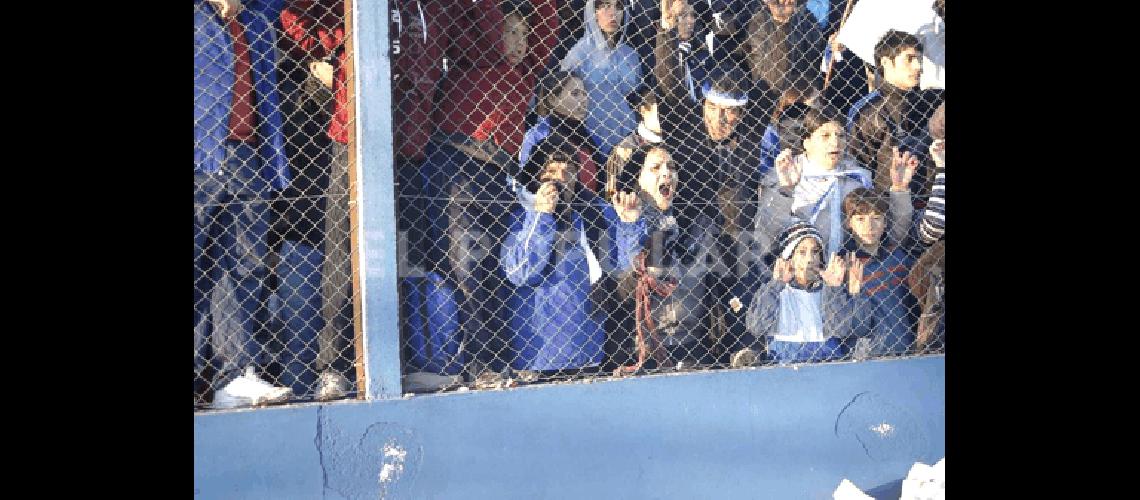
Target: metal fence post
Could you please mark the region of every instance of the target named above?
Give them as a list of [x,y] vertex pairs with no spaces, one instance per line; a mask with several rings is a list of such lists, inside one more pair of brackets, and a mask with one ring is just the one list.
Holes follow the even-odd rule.
[[348,1],[355,4],[346,15],[351,25],[353,78],[356,98],[352,108],[355,114],[356,160],[358,182],[355,187],[361,232],[357,248],[360,252],[360,296],[364,329],[362,345],[364,364],[364,390],[369,400],[399,397],[401,392],[398,280],[397,273],[397,226],[396,221],[393,159],[391,90],[387,8],[387,0],[360,3]]

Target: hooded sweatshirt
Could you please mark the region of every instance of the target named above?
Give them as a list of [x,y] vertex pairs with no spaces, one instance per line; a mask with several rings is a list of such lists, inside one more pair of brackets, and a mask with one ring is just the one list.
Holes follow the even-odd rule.
[[636,51],[624,42],[626,30],[630,19],[630,15],[623,15],[615,47],[610,48],[596,18],[595,0],[587,0],[583,14],[586,28],[584,36],[572,47],[560,64],[563,71],[576,71],[582,75],[590,104],[585,123],[588,131],[598,150],[604,157],[608,157],[613,147],[637,127],[637,116],[626,100],[626,95],[636,89],[641,80],[640,62]]
[[518,65],[510,65],[506,60],[506,48],[502,38],[503,16],[496,1],[490,0],[465,1],[453,0],[446,14],[450,22],[445,22],[450,43],[447,53],[453,64],[441,85],[443,97],[435,113],[435,123],[444,134],[460,133],[476,141],[491,141],[512,156],[517,155],[525,130],[525,111],[533,96],[537,74],[545,65],[554,43],[558,24],[555,0],[531,0],[535,9],[529,20],[531,30],[527,38],[527,53]]

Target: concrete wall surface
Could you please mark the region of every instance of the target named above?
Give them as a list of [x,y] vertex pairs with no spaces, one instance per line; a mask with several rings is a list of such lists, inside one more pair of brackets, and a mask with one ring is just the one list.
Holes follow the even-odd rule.
[[583,498],[648,499],[684,498],[828,499],[844,477],[866,491],[901,480],[916,460],[931,464],[945,455],[945,356],[651,376],[633,379],[528,387],[499,391],[421,395],[399,399],[315,404],[195,415],[195,498],[291,498],[528,499]]

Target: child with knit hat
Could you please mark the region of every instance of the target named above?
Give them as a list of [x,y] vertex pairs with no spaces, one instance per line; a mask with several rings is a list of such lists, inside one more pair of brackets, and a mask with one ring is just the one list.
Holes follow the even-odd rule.
[[[867,336],[869,332],[867,300],[857,292],[863,277],[863,264],[858,260],[848,261],[833,253],[823,269],[823,237],[815,226],[805,221],[795,221],[778,236],[774,250],[773,278],[761,286],[753,298],[746,317],[746,324],[750,333],[757,338],[766,337],[768,358],[780,364],[823,361],[841,359],[847,355],[846,341],[854,337]],[[857,291],[850,295],[844,286]],[[740,357],[751,349],[746,349],[735,356]]]

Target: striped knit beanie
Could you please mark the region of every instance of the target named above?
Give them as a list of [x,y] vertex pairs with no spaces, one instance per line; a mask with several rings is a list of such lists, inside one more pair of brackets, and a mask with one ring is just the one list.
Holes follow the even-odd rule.
[[823,245],[822,235],[816,227],[807,222],[801,221],[796,221],[783,230],[777,238],[777,245],[775,249],[779,251],[779,257],[785,260],[789,259],[799,242],[805,238],[814,238],[822,249]]

